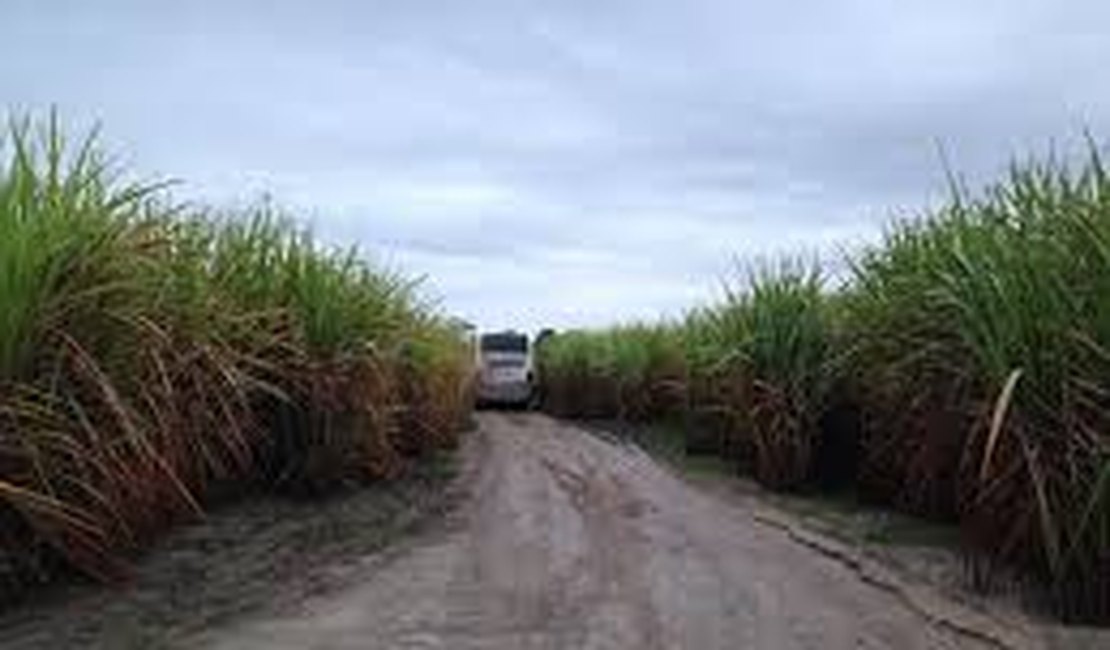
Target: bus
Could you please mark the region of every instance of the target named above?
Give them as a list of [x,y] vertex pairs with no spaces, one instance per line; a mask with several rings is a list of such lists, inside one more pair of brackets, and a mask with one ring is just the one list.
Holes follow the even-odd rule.
[[534,377],[531,345],[527,335],[513,331],[482,333],[478,338],[477,353],[477,400],[480,405],[501,405],[526,406],[530,404],[534,391]]

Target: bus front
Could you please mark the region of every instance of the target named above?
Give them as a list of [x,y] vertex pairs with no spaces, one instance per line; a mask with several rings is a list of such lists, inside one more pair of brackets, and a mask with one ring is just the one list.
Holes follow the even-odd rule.
[[530,401],[533,391],[531,352],[527,335],[515,332],[484,333],[479,340],[478,358],[479,376],[477,396],[480,403],[489,404],[526,405]]

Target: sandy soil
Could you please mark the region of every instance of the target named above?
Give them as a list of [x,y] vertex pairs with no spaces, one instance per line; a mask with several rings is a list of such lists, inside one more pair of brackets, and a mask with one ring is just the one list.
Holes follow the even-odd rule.
[[380,551],[404,534],[438,524],[457,498],[449,489],[456,471],[452,460],[440,459],[418,465],[402,479],[366,489],[354,489],[317,500],[293,500],[271,496],[257,496],[215,509],[202,521],[175,531],[137,560],[131,578],[116,587],[66,581],[39,591],[33,599],[15,606],[0,606],[0,649],[13,650],[109,649],[191,647],[189,636],[248,617],[275,615],[299,607],[306,599],[338,591],[365,578],[380,558]]
[[364,579],[339,592],[313,598],[279,616],[258,617],[207,631],[188,640],[190,648],[506,648],[659,648],[841,648],[1110,647],[1110,638],[1101,634],[1061,637],[1030,620],[970,607],[858,557],[837,542],[795,526],[790,517],[755,498],[723,499],[692,487],[634,447],[613,443],[537,414],[482,414],[479,432],[470,438],[464,479],[471,489],[468,498],[443,527],[385,555]]

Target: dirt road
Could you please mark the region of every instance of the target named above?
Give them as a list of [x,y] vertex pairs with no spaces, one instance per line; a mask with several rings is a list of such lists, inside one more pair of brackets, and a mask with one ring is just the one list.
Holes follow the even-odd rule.
[[207,634],[189,645],[214,648],[490,648],[497,649],[566,648],[689,649],[740,648],[927,648],[1040,647],[1021,627],[934,597],[926,590],[860,572],[860,567],[811,543],[801,543],[779,525],[769,525],[758,504],[728,503],[693,489],[635,448],[610,442],[537,414],[483,414],[468,453],[471,494],[449,524],[385,558],[362,584],[306,604],[300,612],[278,619],[252,621]]

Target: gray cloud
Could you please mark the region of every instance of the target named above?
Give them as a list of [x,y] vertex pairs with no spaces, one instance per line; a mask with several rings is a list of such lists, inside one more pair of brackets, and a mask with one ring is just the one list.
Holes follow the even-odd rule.
[[1097,81],[1110,54],[1110,8],[1093,0],[1061,6],[1052,2],[761,2],[629,0],[416,2],[16,2],[5,9],[5,36],[0,53],[0,108],[40,111],[55,103],[77,126],[103,120],[108,145],[139,171],[183,178],[182,196],[215,203],[240,202],[267,191],[309,221],[329,241],[358,244],[382,263],[426,275],[445,307],[490,326],[593,323],[670,313],[709,297],[736,257],[744,259],[797,250],[833,257],[838,248],[873,240],[894,210],[914,210],[939,197],[944,188],[938,145],[973,184],[993,177],[1013,155],[1075,146],[1085,129],[1110,134],[1110,94]]

